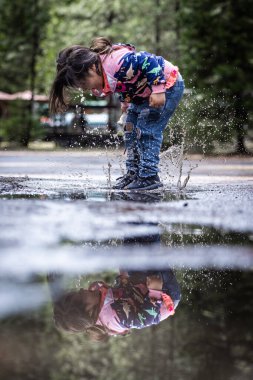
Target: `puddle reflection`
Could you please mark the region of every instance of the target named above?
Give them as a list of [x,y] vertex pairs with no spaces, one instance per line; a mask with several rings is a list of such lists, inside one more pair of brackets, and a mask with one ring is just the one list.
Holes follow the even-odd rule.
[[[52,249],[52,257],[47,259],[47,264],[40,258],[43,269],[39,270],[37,264],[33,267],[31,261],[27,263],[23,279],[6,272],[1,272],[0,285],[2,292],[0,301],[0,374],[2,378],[15,380],[36,379],[62,380],[99,379],[153,380],[166,378],[188,380],[212,379],[249,380],[253,375],[251,352],[253,335],[252,329],[253,311],[252,297],[253,293],[252,266],[245,267],[240,253],[245,247],[252,250],[252,235],[221,231],[200,225],[144,223],[136,222],[124,223],[126,230],[130,226],[143,229],[147,233],[126,235],[103,241],[81,241],[61,240],[59,255]],[[199,251],[197,270],[193,269],[196,262],[193,251]],[[62,254],[66,247],[71,247],[68,257]],[[74,248],[80,249],[80,256],[74,256]],[[214,267],[219,261],[219,255],[222,260],[219,270]],[[61,260],[65,262],[64,270],[55,270],[61,268]],[[35,251],[33,257],[38,259],[39,253]],[[234,266],[245,270],[233,270]],[[239,255],[234,259],[234,251]],[[200,264],[203,258],[204,265]]]
[[119,274],[115,279],[113,285],[111,285],[101,280],[95,281],[90,284],[88,288],[82,288],[66,292],[59,295],[59,286],[52,283],[52,276],[49,276],[51,292],[53,296],[54,304],[54,320],[57,327],[65,331],[77,333],[86,333],[92,340],[99,341],[103,341],[107,340],[109,336],[123,336],[128,335],[131,329],[140,329],[157,324],[174,314],[181,297],[180,288],[172,270],[160,271],[128,271],[121,270]]
[[[115,270],[94,274],[69,277],[53,274],[47,275],[52,297],[50,302],[37,310],[3,319],[0,323],[0,352],[5,353],[0,357],[2,379],[25,379],[29,378],[44,379],[72,379],[109,378],[146,379],[163,378],[173,371],[174,378],[197,380],[204,377],[209,380],[215,379],[248,380],[252,378],[252,326],[253,310],[252,299],[253,289],[251,272],[229,271],[217,271],[204,268],[198,271],[189,270],[159,271],[142,271],[117,274]],[[174,316],[172,301],[175,307],[181,297]]]

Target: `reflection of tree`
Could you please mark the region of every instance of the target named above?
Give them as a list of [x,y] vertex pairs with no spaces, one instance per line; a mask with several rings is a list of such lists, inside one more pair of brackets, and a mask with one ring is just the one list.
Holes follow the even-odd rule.
[[[247,379],[246,372],[250,362],[250,356],[246,353],[250,351],[252,335],[250,331],[250,325],[252,317],[252,305],[249,307],[250,296],[249,287],[251,275],[244,273],[223,272],[223,273],[211,271],[201,273],[194,276],[196,280],[194,285],[192,294],[189,298],[191,304],[192,314],[189,320],[188,328],[189,336],[185,343],[182,347],[184,355],[191,363],[195,373],[192,379],[224,379],[243,378]],[[241,378],[243,366],[245,373]]]
[[[4,352],[6,356],[1,356],[1,376],[17,380],[29,374],[29,378],[61,380],[92,379],[101,380],[107,378],[114,380],[119,379],[134,380],[144,378],[148,380],[167,378],[171,380],[177,379],[188,380],[224,380],[250,380],[252,376],[252,322],[253,316],[252,293],[252,273],[205,271],[198,272],[180,271],[177,276],[182,288],[183,298],[175,316],[157,326],[140,331],[125,338],[113,339],[106,343],[98,344],[90,342],[82,335],[71,335],[59,333],[52,324],[52,312],[51,307],[44,308],[40,314],[36,312],[27,317],[12,318],[1,322],[0,335],[0,352]],[[104,276],[107,281],[113,278],[113,272]],[[97,276],[86,276],[86,281],[93,281]]]

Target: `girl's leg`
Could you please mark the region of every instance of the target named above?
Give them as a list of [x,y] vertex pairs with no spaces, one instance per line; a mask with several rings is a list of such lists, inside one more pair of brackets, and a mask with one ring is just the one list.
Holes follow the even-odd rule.
[[[160,183],[159,178],[157,175],[158,172],[159,156],[163,138],[163,132],[173,114],[174,113],[183,94],[184,88],[184,81],[178,81],[172,88],[166,91],[166,103],[164,107],[158,108],[151,108],[146,103],[140,111],[137,122],[136,129],[139,133],[139,137],[138,142],[140,159],[138,172],[140,179],[150,179]],[[136,189],[146,187],[141,183],[137,183],[137,180],[128,186],[129,189]]]
[[137,133],[136,126],[138,117],[137,108],[134,104],[131,104],[131,105],[128,110],[127,113],[126,123],[124,127],[124,139],[126,152],[127,156],[126,163],[127,172],[137,173],[138,171],[139,161],[139,157],[137,139]]
[[124,138],[126,153],[127,153],[126,166],[127,171],[126,174],[118,178],[116,183],[113,188],[118,190],[122,190],[134,180],[138,171],[139,159],[137,139],[137,134],[136,127],[138,115],[135,104],[134,106],[132,103],[127,112],[126,124],[124,126]]
[[139,177],[147,177],[156,175],[158,172],[159,156],[163,138],[163,132],[176,109],[183,94],[184,86],[175,84],[172,88],[166,91],[166,103],[164,109],[149,108],[147,113],[146,109],[141,113],[137,124],[137,128],[140,128],[141,134],[139,141],[140,154]]
[[162,287],[163,292],[167,293],[171,298],[173,301],[175,309],[176,308],[181,299],[181,290],[175,275],[171,269],[166,269],[168,270],[162,271],[160,272],[163,282],[163,289]]

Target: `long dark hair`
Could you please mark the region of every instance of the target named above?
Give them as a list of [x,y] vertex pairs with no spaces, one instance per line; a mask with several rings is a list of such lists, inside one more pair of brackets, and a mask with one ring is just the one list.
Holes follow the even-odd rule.
[[54,311],[54,321],[57,328],[64,331],[72,333],[86,333],[92,341],[104,341],[108,340],[109,336],[109,329],[102,325],[96,325],[97,316],[94,319],[87,315],[84,305],[80,304],[75,298],[76,291],[71,291],[64,294],[55,300],[53,307]]
[[85,83],[85,79],[88,75],[89,69],[95,64],[97,74],[102,75],[100,58],[99,54],[108,54],[112,48],[111,41],[103,37],[97,37],[92,42],[90,48],[85,47],[81,45],[75,45],[63,49],[59,54],[56,63],[56,76],[51,88],[49,100],[50,111],[54,113],[65,110],[67,106],[66,95],[66,89],[81,87],[81,83]]

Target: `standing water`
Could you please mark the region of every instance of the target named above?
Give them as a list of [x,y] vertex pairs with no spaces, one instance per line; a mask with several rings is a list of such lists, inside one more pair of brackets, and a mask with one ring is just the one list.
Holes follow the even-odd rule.
[[[106,379],[202,379],[251,380],[253,373],[251,354],[253,309],[252,302],[253,233],[252,228],[252,160],[239,161],[207,160],[198,167],[199,158],[183,162],[183,150],[178,148],[162,154],[161,163],[163,168],[165,187],[164,192],[114,192],[110,189],[113,182],[121,172],[110,149],[100,154],[88,152],[54,153],[5,153],[1,155],[3,175],[0,179],[1,246],[0,265],[0,373],[3,379]],[[99,298],[87,298],[87,289],[99,293]],[[89,180],[79,175],[85,169]]]

